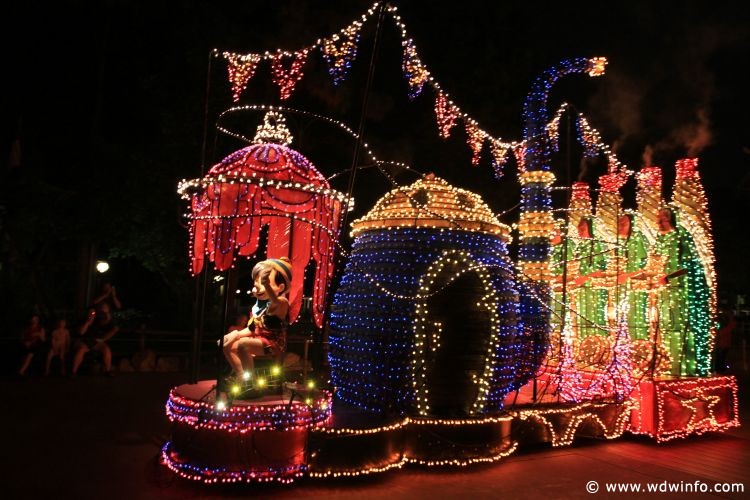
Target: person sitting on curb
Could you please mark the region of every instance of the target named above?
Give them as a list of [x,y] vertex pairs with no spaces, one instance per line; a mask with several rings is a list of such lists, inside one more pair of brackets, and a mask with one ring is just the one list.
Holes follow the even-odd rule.
[[106,342],[114,336],[117,332],[118,328],[114,322],[109,304],[105,303],[100,303],[97,308],[90,311],[87,320],[81,327],[78,334],[83,337],[77,346],[73,361],[72,371],[72,376],[76,375],[86,353],[92,350],[102,354],[104,367],[104,371],[107,376],[114,376],[111,370],[112,360],[112,354],[110,349]]

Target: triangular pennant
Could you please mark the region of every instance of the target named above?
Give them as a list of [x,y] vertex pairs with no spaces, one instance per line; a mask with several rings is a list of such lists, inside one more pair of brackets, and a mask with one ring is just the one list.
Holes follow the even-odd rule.
[[583,115],[579,115],[577,122],[579,135],[584,147],[584,156],[589,157],[594,157],[598,155],[601,148],[601,137],[598,131],[590,126]]
[[[303,76],[302,67],[306,61],[309,50],[306,48],[291,55],[284,53],[280,53],[272,57],[272,77],[275,84],[279,86],[281,100],[285,100],[289,98],[296,84]],[[291,62],[288,63],[284,61],[291,58]]]
[[258,64],[262,58],[259,54],[249,54],[243,55],[226,52],[222,55],[228,62],[228,67],[229,81],[232,86],[233,101],[235,102],[239,100],[240,93],[244,90],[247,84],[254,74]]
[[568,103],[563,103],[558,109],[555,114],[553,118],[546,126],[546,130],[550,145],[554,151],[559,151],[559,128],[561,120],[563,114],[569,107]]
[[459,109],[454,105],[448,101],[445,95],[442,91],[438,91],[438,92],[435,104],[435,110],[440,137],[444,139],[449,138],[451,130],[455,125],[460,113]]
[[549,140],[550,145],[554,151],[559,151],[559,129],[561,114],[558,113],[551,121],[547,124],[546,129]]
[[496,178],[499,178],[503,176],[502,169],[507,160],[507,152],[510,146],[500,142],[496,140],[491,141],[492,159],[491,161],[493,170],[494,170]]
[[412,39],[408,39],[401,43],[404,49],[402,68],[409,85],[409,98],[413,99],[421,93],[424,84],[429,77],[429,72],[422,64],[418,56]]
[[343,81],[346,76],[352,62],[356,57],[360,33],[362,22],[354,22],[350,26],[343,30],[341,35],[334,35],[330,38],[323,40],[321,51],[328,65],[328,70],[334,81],[334,85],[337,85]]
[[478,165],[481,158],[481,152],[483,144],[488,135],[485,132],[477,127],[475,123],[468,121],[465,124],[467,135],[468,135],[467,142],[472,151],[472,159],[471,161],[474,166]]
[[513,153],[516,159],[516,160],[520,172],[525,172],[526,168],[525,161],[526,147],[522,144],[513,149]]

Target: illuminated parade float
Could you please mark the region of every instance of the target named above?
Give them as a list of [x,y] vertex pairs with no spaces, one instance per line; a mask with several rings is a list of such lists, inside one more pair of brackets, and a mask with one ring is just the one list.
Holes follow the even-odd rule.
[[[372,17],[390,18],[402,33],[403,69],[411,98],[432,93],[439,135],[445,139],[462,123],[475,166],[480,163],[485,146],[498,179],[511,158],[519,169],[520,209],[519,219],[505,225],[479,195],[448,183],[437,170],[383,194],[368,212],[344,228],[352,193],[338,193],[309,160],[293,149],[283,114],[300,111],[256,105],[252,110],[270,110],[251,145],[229,155],[201,178],[180,182],[179,192],[189,203],[191,272],[198,276],[212,261],[215,271],[231,270],[240,258],[277,263],[276,274],[254,277],[257,301],[247,331],[266,349],[252,369],[233,379],[203,380],[173,388],[166,409],[174,430],[162,453],[163,462],[181,477],[206,482],[291,481],[299,477],[322,478],[377,473],[409,464],[450,466],[499,461],[527,443],[547,442],[555,446],[569,445],[579,436],[614,439],[629,431],[662,441],[739,426],[735,377],[712,375],[711,361],[716,325],[716,280],[709,213],[696,158],[677,161],[671,202],[662,198],[662,169],[648,165],[635,172],[622,165],[584,116],[563,105],[552,115],[547,108],[550,90],[560,78],[572,75],[602,76],[607,62],[602,58],[570,58],[548,69],[535,81],[524,105],[524,139],[509,143],[487,133],[455,104],[420,60],[395,7],[377,2],[365,15],[340,32],[297,51],[256,54],[215,53],[226,60],[235,102],[261,63],[268,62],[282,101],[291,96],[309,53],[320,50],[336,85],[344,79],[357,53],[360,29]],[[270,331],[286,336],[286,328],[269,326],[274,312],[282,304],[281,324],[292,323],[300,316],[304,293],[310,293],[312,325],[326,333],[328,363],[323,390],[305,377],[284,377],[284,353],[270,350],[263,336]],[[594,190],[584,181],[561,187],[549,161],[558,148],[561,117],[575,120],[584,156],[606,158],[607,167]],[[623,185],[636,181],[635,209],[625,209]],[[341,249],[340,230],[352,231],[351,249]],[[564,191],[568,198],[562,207],[553,204],[552,190]],[[287,280],[276,282],[270,300],[261,295],[283,271]],[[517,263],[511,259],[511,244],[518,245]]]

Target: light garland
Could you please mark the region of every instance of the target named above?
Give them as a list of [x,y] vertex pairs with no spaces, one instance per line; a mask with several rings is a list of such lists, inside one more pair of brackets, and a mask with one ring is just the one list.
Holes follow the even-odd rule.
[[331,414],[331,394],[325,391],[319,391],[310,405],[298,402],[278,405],[235,405],[219,410],[215,404],[191,399],[180,395],[173,389],[170,393],[166,406],[166,414],[170,422],[177,422],[195,429],[219,430],[224,432],[244,434],[250,432],[271,430],[280,431],[303,429],[308,429],[329,421]]
[[[230,81],[233,87],[233,95],[235,102],[253,74],[258,62],[270,60],[272,65],[273,80],[280,88],[281,100],[287,99],[298,81],[302,78],[301,68],[310,52],[320,49],[328,64],[328,70],[336,86],[342,81],[356,55],[359,38],[362,27],[381,6],[381,2],[375,2],[365,14],[338,33],[318,40],[313,44],[293,52],[279,50],[260,54],[238,54],[230,52],[221,53],[230,63]],[[421,93],[425,84],[430,85],[436,94],[436,101],[442,96],[447,104],[445,117],[452,116],[452,122],[460,119],[476,128],[475,137],[481,136],[493,145],[492,167],[495,171],[496,176],[500,176],[504,158],[504,151],[514,150],[522,145],[518,143],[508,143],[492,136],[478,127],[477,122],[460,109],[432,76],[419,57],[413,40],[408,36],[406,28],[394,5],[386,5],[385,9],[400,33],[403,50],[402,65],[403,72],[409,84],[409,98],[414,99]],[[442,111],[436,110],[441,137],[447,137],[447,132],[453,125],[448,126],[447,122],[441,123],[440,115]],[[469,147],[476,148],[476,139],[469,139]],[[477,153],[473,153],[473,164],[478,163]],[[255,64],[250,72],[250,64],[253,60]],[[215,50],[213,55],[218,55],[219,51]],[[436,106],[443,106],[436,102]]]
[[[231,137],[245,142],[249,144],[253,144],[255,140],[238,133],[232,132],[221,124],[225,116],[243,111],[259,111],[285,113],[292,113],[324,121],[339,128],[354,139],[359,142],[366,156],[370,161],[381,169],[381,171],[394,186],[398,184],[381,167],[385,165],[390,165],[400,169],[412,170],[406,163],[393,161],[387,161],[378,159],[367,143],[362,141],[358,134],[348,126],[342,122],[323,115],[297,109],[282,106],[260,105],[244,105],[230,108],[221,113],[217,120],[217,129],[221,132]],[[349,203],[353,203],[352,198]],[[346,173],[350,172],[347,168]],[[334,177],[336,176],[331,176],[329,180]]]
[[369,435],[383,433],[392,431],[402,429],[409,425],[412,421],[408,416],[400,421],[389,425],[372,428],[363,428],[365,429],[351,428],[323,427],[317,427],[313,429],[313,432],[318,434],[338,436],[350,436]]
[[[237,177],[229,176],[221,174],[217,175],[208,175],[199,179],[181,180],[177,191],[183,200],[190,200],[195,190],[204,190],[210,186],[217,184],[239,185],[246,184],[266,188],[285,190],[289,189],[332,198],[342,203],[350,203],[353,209],[353,200],[342,193],[333,189],[313,184],[305,184],[298,182],[286,182],[279,180],[263,178],[253,171],[250,176],[243,172]],[[216,218],[232,218],[232,214],[225,215],[210,215],[204,217],[191,215],[187,217],[198,219],[203,218],[211,219]]]
[[281,468],[271,468],[263,470],[229,470],[225,467],[213,467],[188,463],[179,460],[179,454],[174,452],[172,442],[167,442],[162,449],[161,454],[162,462],[171,470],[184,479],[200,481],[205,484],[228,483],[236,483],[240,482],[251,483],[278,482],[284,484],[289,484],[303,476],[307,468],[305,464],[296,464],[292,466]]
[[458,466],[463,467],[479,463],[494,463],[514,453],[518,446],[518,442],[513,442],[510,447],[490,457],[477,457],[469,459],[457,459],[435,460],[428,460],[413,458],[407,458],[408,463],[429,467]]
[[[573,442],[576,432],[582,423],[589,421],[596,423],[602,430],[605,439],[611,440],[620,437],[627,428],[633,404],[627,401],[616,405],[605,403],[585,403],[576,405],[572,407],[528,410],[523,410],[515,413],[515,417],[523,421],[530,420],[538,421],[549,431],[553,447],[568,446]],[[605,419],[602,414],[615,410],[616,418]]]
[[308,477],[320,479],[331,478],[364,476],[376,473],[380,473],[395,469],[401,469],[404,465],[408,463],[408,459],[402,455],[396,462],[379,467],[369,467],[364,469],[344,470],[346,471],[336,470],[327,470],[323,472],[310,471]]

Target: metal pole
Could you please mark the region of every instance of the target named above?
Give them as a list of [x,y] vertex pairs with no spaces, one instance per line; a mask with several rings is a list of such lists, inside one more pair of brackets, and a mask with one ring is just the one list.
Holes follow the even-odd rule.
[[368,75],[364,92],[360,120],[358,126],[357,138],[356,138],[347,189],[347,199],[340,227],[345,228],[348,216],[349,204],[353,191],[357,167],[358,165],[362,139],[364,132],[368,105],[371,86],[375,70],[375,65],[378,52],[382,21],[383,21],[386,5],[384,0],[380,5],[376,29],[369,67]]
[[223,339],[227,331],[227,319],[229,315],[229,307],[231,294],[230,287],[235,269],[231,266],[224,274],[224,279],[225,283],[224,288],[224,304],[218,340],[218,361],[216,367],[216,388],[217,399],[223,388],[222,370],[224,366]]
[[196,384],[198,380],[201,351],[201,345],[203,337],[205,317],[205,307],[207,283],[208,274],[207,263],[205,263],[198,277],[196,277],[195,284],[194,319],[189,380],[190,384]]

